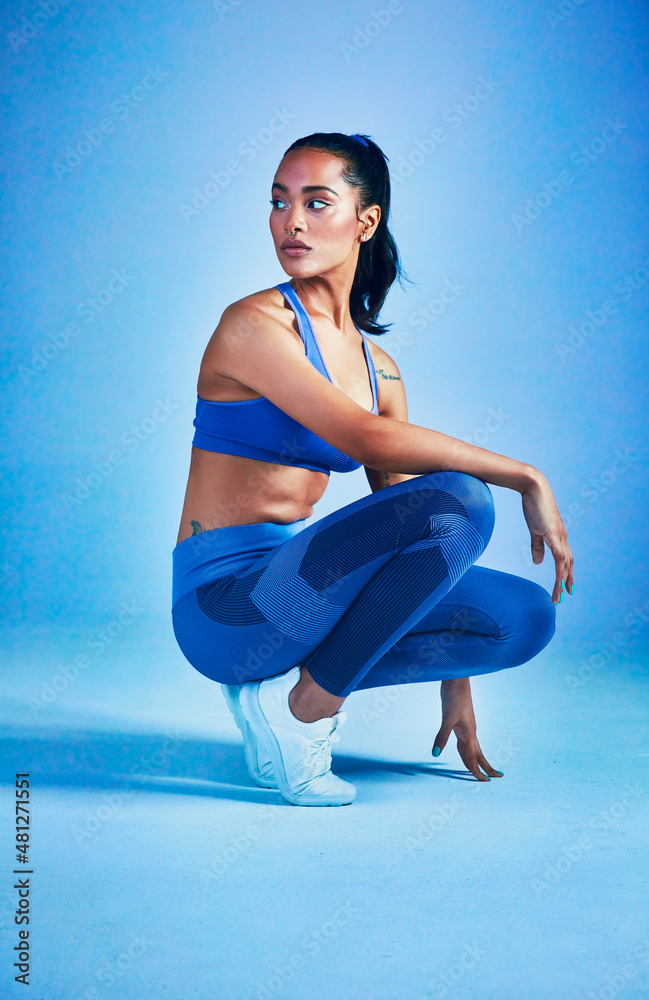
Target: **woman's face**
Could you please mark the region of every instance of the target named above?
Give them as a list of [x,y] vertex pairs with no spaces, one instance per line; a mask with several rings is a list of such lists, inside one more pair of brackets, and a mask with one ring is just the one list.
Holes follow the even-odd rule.
[[[355,271],[360,242],[360,234],[366,231],[366,241],[374,233],[380,217],[380,206],[374,205],[360,213],[362,222],[357,218],[356,191],[342,179],[343,160],[327,151],[303,147],[290,152],[284,156],[276,172],[272,189],[272,206],[269,221],[277,255],[285,271],[292,276],[307,278],[327,272],[348,262]],[[282,246],[288,240],[300,241],[310,249],[296,252]]]

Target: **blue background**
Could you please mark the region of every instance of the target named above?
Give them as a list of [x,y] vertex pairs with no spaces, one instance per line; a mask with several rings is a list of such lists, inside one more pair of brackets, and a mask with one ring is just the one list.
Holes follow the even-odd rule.
[[[208,808],[215,786],[198,740],[176,774],[156,772],[144,787],[161,795],[131,803],[92,837],[82,903],[69,879],[83,846],[69,832],[95,810],[86,793],[111,784],[95,758],[109,763],[137,730],[132,760],[146,759],[164,725],[208,741],[215,725],[233,742],[239,737],[215,688],[184,661],[171,632],[171,563],[188,473],[198,370],[203,351],[225,305],[286,278],[274,252],[268,224],[270,184],[284,150],[297,138],[317,130],[370,134],[389,157],[393,178],[392,230],[413,286],[393,286],[382,315],[392,332],[375,340],[395,356],[406,386],[410,420],[540,467],[555,493],[575,559],[575,595],[557,608],[557,634],[537,663],[475,682],[484,733],[504,738],[519,726],[522,750],[512,766],[525,769],[500,817],[474,812],[439,835],[432,858],[444,856],[443,835],[454,837],[445,860],[487,922],[453,929],[451,888],[419,860],[402,904],[363,897],[381,924],[349,938],[349,969],[366,940],[386,955],[368,970],[376,998],[392,998],[390,954],[406,947],[415,998],[433,974],[458,959],[465,930],[493,948],[470,980],[482,997],[509,965],[509,944],[529,974],[514,995],[534,998],[534,975],[542,968],[547,995],[573,997],[581,987],[601,988],[626,959],[617,943],[593,956],[592,926],[610,929],[605,880],[611,872],[608,841],[542,903],[528,890],[529,930],[506,922],[520,901],[507,880],[534,855],[537,875],[584,827],[577,813],[607,806],[631,772],[618,719],[637,724],[637,685],[645,674],[649,611],[646,571],[646,319],[649,284],[646,37],[649,12],[640,2],[526,3],[327,2],[129,3],[102,4],[17,4],[2,13],[5,189],[0,244],[4,282],[5,347],[0,364],[3,406],[2,485],[4,552],[0,568],[7,762],[41,773],[41,842],[56,845],[60,870],[50,856],[49,904],[64,913],[48,963],[87,937],[64,996],[94,985],[105,955],[90,901],[106,877],[101,913],[110,928],[132,905],[145,907],[139,928],[159,928],[167,897],[158,869],[176,902],[173,921],[146,955],[154,974],[183,989],[164,962],[178,923],[208,950],[213,928],[196,929],[197,905],[176,850],[214,835],[219,852],[255,818],[214,821]],[[287,869],[326,856],[337,879],[341,843],[367,850],[368,838],[402,819],[384,783],[370,805],[386,813],[368,818],[357,801],[345,832],[333,827],[338,810],[289,810],[272,849],[252,870],[273,896]],[[554,560],[533,566],[518,493],[495,487],[496,528],[480,564],[527,577],[552,590]],[[395,730],[373,728],[377,755],[428,754],[437,723],[429,715],[423,749],[412,742],[420,692],[413,690],[386,717]],[[332,477],[313,518],[319,518],[370,490],[362,471]],[[442,958],[421,965],[424,945],[409,920],[427,904]],[[94,640],[90,669],[79,671],[45,708],[45,688]],[[500,886],[480,881],[494,863],[505,830],[521,830]],[[252,983],[266,981],[273,964],[264,947],[272,922],[265,913]],[[428,321],[420,318],[448,281],[462,286],[456,300]],[[556,746],[581,767],[555,786],[545,768],[557,762]],[[253,997],[234,966],[220,973],[225,997]],[[567,923],[584,931],[577,950],[588,965],[573,965],[560,929]],[[222,962],[246,912],[237,908],[212,960]],[[563,678],[590,657],[588,688],[572,691]],[[116,621],[125,602],[133,620],[105,642],[98,631]],[[599,325],[574,333],[608,299],[618,308]],[[139,883],[149,858],[149,882],[137,903],[119,886]],[[189,823],[183,812],[187,789],[206,796]],[[220,883],[214,920],[237,889]],[[368,887],[386,857],[369,853]],[[338,905],[327,897],[326,912],[305,919],[318,927]],[[217,759],[242,764],[235,741]],[[627,905],[632,920],[635,880],[629,867]],[[137,868],[128,868],[126,844],[139,850]],[[128,980],[138,996],[145,962]],[[84,500],[69,500],[93,472]],[[314,857],[286,850],[308,841]],[[638,948],[639,934],[629,925],[625,943]],[[252,853],[231,868],[236,883]],[[288,942],[277,958],[286,962],[297,946]],[[555,966],[535,948],[554,947]],[[129,940],[126,929],[113,948],[116,956]],[[543,746],[526,746],[530,727]],[[435,904],[425,893],[435,877]]]
[[[560,608],[558,636],[580,644],[608,637],[647,594],[639,563],[644,557],[646,283],[630,289],[623,277],[647,262],[646,93],[639,42],[648,15],[638,6],[590,2],[558,22],[541,6],[402,3],[364,48],[364,7],[334,3],[310,8],[290,3],[267,5],[245,0],[227,11],[194,1],[175,8],[123,3],[64,7],[10,57],[4,95],[9,118],[5,145],[9,181],[2,235],[8,339],[2,370],[5,407],[4,527],[6,538],[3,604],[8,621],[30,623],[107,614],[125,598],[138,598],[151,614],[166,615],[170,600],[170,569],[187,477],[198,366],[205,346],[226,304],[286,278],[274,252],[268,225],[270,183],[283,152],[295,138],[316,130],[370,133],[387,154],[394,175],[392,228],[413,286],[393,286],[382,319],[395,325],[380,341],[401,366],[412,421],[533,464],[546,473],[566,522],[575,561],[575,601]],[[525,575],[552,589],[553,562],[533,567],[518,495],[497,487],[497,525],[482,564]],[[368,491],[363,471],[333,476],[315,518]],[[521,228],[512,219],[566,168],[574,180]],[[571,351],[570,333],[608,298],[619,304],[616,313]],[[601,135],[609,118],[625,126],[587,168],[575,152]],[[417,318],[449,279],[465,289],[432,323]],[[79,305],[108,286],[115,268],[126,280],[100,310]],[[168,395],[174,408],[162,423],[145,423],[139,443],[130,435]],[[65,169],[66,151],[84,139],[84,129],[102,141]],[[191,216],[182,213],[210,181],[218,192]],[[31,7],[21,4],[4,22],[14,33]],[[628,461],[586,493],[626,448]],[[95,471],[83,503],[65,501]],[[274,134],[267,128],[277,109],[289,120]],[[123,101],[153,68],[148,91]],[[124,460],[95,470],[117,448]],[[68,322],[79,331],[64,346]],[[494,433],[489,408],[502,415]]]

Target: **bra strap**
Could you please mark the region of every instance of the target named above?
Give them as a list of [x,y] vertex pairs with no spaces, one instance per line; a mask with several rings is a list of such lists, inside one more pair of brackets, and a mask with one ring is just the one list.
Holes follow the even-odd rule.
[[367,365],[369,370],[370,378],[372,385],[373,396],[374,402],[372,412],[374,412],[375,406],[378,415],[378,388],[376,371],[373,359],[369,347],[368,341],[365,332],[357,326],[357,328],[361,334],[363,340],[364,352],[367,359]]
[[291,285],[286,281],[275,286],[290,303],[296,315],[298,326],[302,340],[305,346],[305,353],[310,362],[327,378],[318,346],[314,336],[313,330],[309,316]]
[[309,327],[308,316],[306,316],[296,295],[291,285],[287,282],[282,282],[275,286],[289,302],[297,318],[299,333],[304,344],[307,355],[309,355],[309,341],[305,332]]

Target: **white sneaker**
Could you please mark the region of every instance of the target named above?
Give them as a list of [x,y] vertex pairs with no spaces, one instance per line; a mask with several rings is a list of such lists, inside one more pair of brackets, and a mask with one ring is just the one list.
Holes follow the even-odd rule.
[[260,745],[270,757],[278,787],[284,798],[293,804],[311,806],[343,805],[352,803],[356,796],[356,787],[331,773],[331,743],[340,740],[336,730],[347,719],[346,713],[340,711],[332,718],[326,717],[311,723],[305,723],[295,717],[290,709],[288,695],[300,678],[300,667],[296,666],[284,674],[242,685],[240,693],[241,709]]
[[245,758],[249,774],[254,781],[262,787],[278,789],[271,761],[264,749],[260,746],[241,709],[239,698],[241,685],[229,685],[221,683],[221,687],[227,704],[243,737]]

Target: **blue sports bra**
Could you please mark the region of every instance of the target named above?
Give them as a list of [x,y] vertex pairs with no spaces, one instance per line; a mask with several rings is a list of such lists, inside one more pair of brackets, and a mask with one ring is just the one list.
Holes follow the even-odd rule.
[[[292,465],[330,474],[331,471],[348,472],[361,468],[360,464],[340,451],[295,420],[263,396],[248,400],[226,401],[209,401],[197,396],[196,415],[193,424],[195,430],[192,445],[200,449],[252,458],[277,464]],[[275,286],[288,301],[296,314],[298,326],[308,360],[333,384],[320,350],[309,316],[292,286],[286,281]],[[371,412],[378,413],[378,394],[376,374],[364,332],[360,330],[363,340],[363,347],[372,388],[373,404]]]

